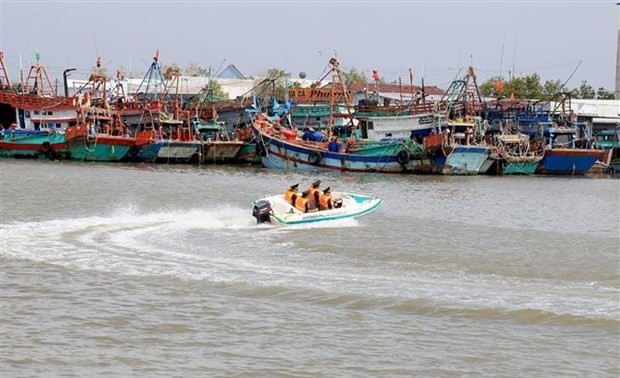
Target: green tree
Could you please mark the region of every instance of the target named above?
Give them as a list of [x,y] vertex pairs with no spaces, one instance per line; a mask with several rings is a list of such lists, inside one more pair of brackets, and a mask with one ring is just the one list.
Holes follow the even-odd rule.
[[208,83],[202,90],[206,95],[204,96],[206,100],[211,101],[215,101],[227,99],[229,98],[229,94],[223,90],[219,82],[214,79],[210,79]]
[[347,87],[354,83],[361,83],[363,84],[367,82],[367,80],[364,74],[360,72],[354,67],[353,67],[347,71],[342,71],[342,73],[344,77],[344,83],[346,87]]
[[289,81],[292,73],[276,68],[271,68],[266,72],[265,78],[255,84],[254,94],[260,97],[265,98],[274,97],[278,99],[286,98],[287,94],[287,88],[293,85]]
[[579,88],[579,97],[577,98],[586,99],[592,99],[595,97],[595,93],[594,89],[591,85],[587,83],[587,80],[583,80]]
[[603,87],[599,87],[597,91],[597,95],[598,99],[614,99],[615,97],[614,93],[612,91],[608,91],[604,88]]
[[544,84],[542,90],[542,94],[541,99],[544,100],[549,100],[557,93],[562,89],[562,83],[558,80],[547,80]]
[[165,80],[169,80],[172,78],[172,74],[175,73],[180,73],[180,71],[181,71],[179,67],[176,63],[172,63],[172,64],[163,66],[163,71],[162,73]]
[[[491,78],[480,85],[479,89],[482,95],[488,97],[510,97],[513,93],[515,98],[541,99],[546,93],[544,88],[540,81],[540,78],[538,74],[534,73],[523,77],[515,77],[511,80],[507,81],[503,81],[502,78],[498,76],[491,77]],[[497,82],[502,80],[501,91],[497,91],[498,87]],[[552,84],[548,84],[548,88],[552,86]]]

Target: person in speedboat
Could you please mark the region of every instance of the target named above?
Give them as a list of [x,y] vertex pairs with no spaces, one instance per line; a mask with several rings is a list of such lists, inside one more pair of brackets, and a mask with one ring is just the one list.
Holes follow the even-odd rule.
[[333,207],[333,200],[331,194],[331,188],[327,187],[320,196],[319,201],[319,210],[325,210],[332,209]]
[[296,199],[299,193],[298,189],[299,183],[296,184],[291,186],[286,190],[286,191],[284,195],[284,199],[289,203],[294,206],[295,206]]
[[317,207],[311,208],[309,204],[310,196],[310,192],[307,190],[302,193],[302,195],[297,197],[295,203],[295,207],[300,211],[304,213],[313,212],[317,211],[319,209],[315,208]]
[[310,194],[310,200],[309,202],[310,208],[318,208],[321,192],[320,188],[321,180],[316,180],[308,187],[307,191],[308,190]]

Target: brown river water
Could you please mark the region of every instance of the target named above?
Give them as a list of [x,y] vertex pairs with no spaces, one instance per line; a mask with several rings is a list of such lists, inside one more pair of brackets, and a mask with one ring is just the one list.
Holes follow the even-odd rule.
[[[586,177],[463,177],[268,171],[258,167],[182,166],[0,160],[0,377],[16,377],[618,377],[620,373],[620,179]],[[280,192],[293,183],[308,185],[317,178],[333,190],[375,195],[384,199],[383,206],[365,217],[332,224],[283,228],[256,224],[250,209],[253,199]]]

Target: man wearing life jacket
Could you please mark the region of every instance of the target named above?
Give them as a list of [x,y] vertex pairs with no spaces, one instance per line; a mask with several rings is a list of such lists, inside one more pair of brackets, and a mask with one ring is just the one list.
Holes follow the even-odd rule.
[[300,211],[304,213],[306,213],[312,211],[309,207],[309,196],[310,192],[308,191],[304,191],[301,196],[297,196],[296,200],[295,201],[295,207]]
[[332,209],[333,207],[332,199],[331,195],[331,191],[330,187],[327,187],[320,196],[319,203],[319,210],[323,210]]
[[298,185],[300,184],[296,184],[291,186],[285,191],[284,198],[287,203],[289,203],[294,206],[295,204],[296,197],[298,196]]
[[310,194],[310,208],[317,208],[318,206],[321,192],[320,188],[321,180],[317,180],[312,183],[312,185],[308,187],[308,190]]

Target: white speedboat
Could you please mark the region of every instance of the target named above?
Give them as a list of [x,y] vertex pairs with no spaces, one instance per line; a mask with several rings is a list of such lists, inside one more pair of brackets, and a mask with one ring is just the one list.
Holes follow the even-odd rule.
[[377,209],[383,200],[370,196],[340,192],[331,192],[334,203],[334,208],[330,209],[310,212],[303,212],[299,210],[286,201],[283,195],[275,195],[262,198],[253,202],[253,216],[257,218],[257,223],[271,222],[273,224],[286,226],[338,220],[363,216]]

